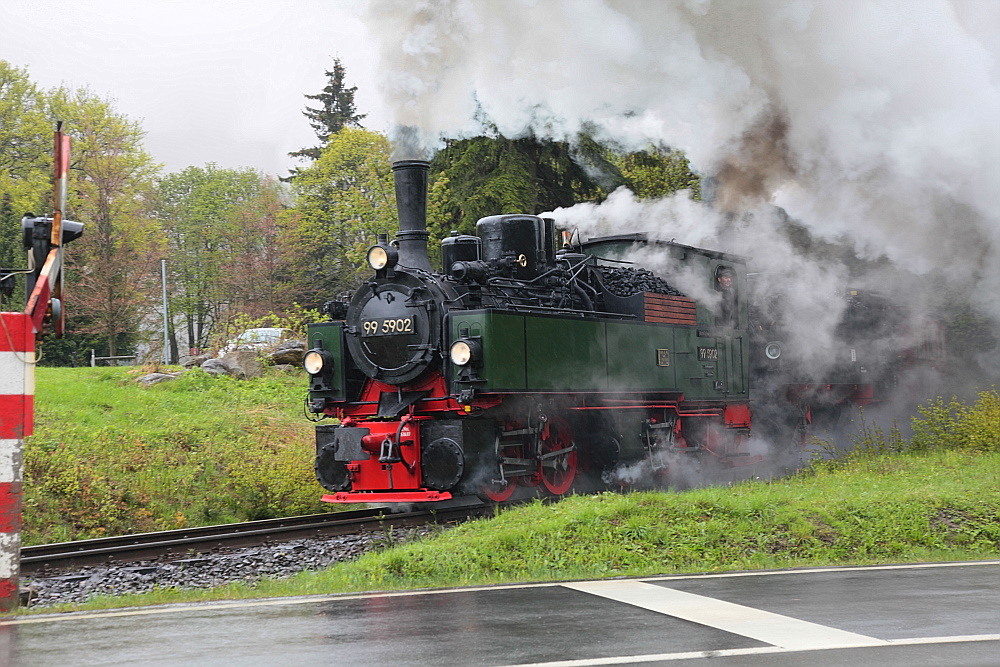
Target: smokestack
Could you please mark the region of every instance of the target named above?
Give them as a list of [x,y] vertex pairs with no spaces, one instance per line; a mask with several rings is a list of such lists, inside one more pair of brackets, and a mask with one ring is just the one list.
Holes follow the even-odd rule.
[[399,226],[397,237],[399,244],[399,265],[431,271],[427,248],[429,233],[426,229],[426,205],[429,162],[419,160],[405,160],[394,162],[393,167]]

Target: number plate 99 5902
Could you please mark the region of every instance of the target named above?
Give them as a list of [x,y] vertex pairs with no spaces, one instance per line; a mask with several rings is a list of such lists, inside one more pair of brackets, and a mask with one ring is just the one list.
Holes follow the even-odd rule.
[[362,333],[366,336],[375,336],[398,335],[411,334],[415,332],[413,318],[412,316],[405,318],[387,318],[366,320],[362,324]]

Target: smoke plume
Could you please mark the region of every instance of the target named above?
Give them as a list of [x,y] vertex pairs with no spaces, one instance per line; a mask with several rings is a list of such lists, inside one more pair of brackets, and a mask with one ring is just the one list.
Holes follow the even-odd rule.
[[681,196],[662,202],[638,202],[627,192],[614,193],[602,206],[584,205],[556,213],[561,223],[600,233],[648,229],[660,237],[744,254],[786,284],[793,278],[809,288],[789,295],[790,304],[814,316],[800,336],[815,337],[819,325],[837,319],[836,291],[848,280],[859,280],[850,262],[892,267],[893,271],[868,272],[864,279],[883,289],[904,276],[935,277],[939,285],[964,286],[966,296],[984,313],[1000,317],[1000,243],[1000,75],[1000,4],[970,0],[663,0],[371,0],[365,15],[371,34],[379,38],[381,90],[400,128],[399,157],[427,156],[443,138],[477,133],[477,114],[485,114],[506,137],[526,134],[572,141],[583,128],[634,150],[657,144],[684,150],[696,170],[716,181],[714,208],[693,205]]

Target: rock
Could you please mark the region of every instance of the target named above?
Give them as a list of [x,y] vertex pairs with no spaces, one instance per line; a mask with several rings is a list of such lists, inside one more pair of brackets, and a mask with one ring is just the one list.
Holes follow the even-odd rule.
[[237,350],[228,353],[224,356],[220,360],[230,375],[239,379],[245,379],[258,377],[262,374],[264,365],[257,351],[253,350]]
[[182,358],[181,365],[186,368],[200,367],[211,358],[210,355],[204,354],[200,354],[198,355],[190,356]]
[[297,370],[296,366],[289,364],[278,364],[272,367],[276,371],[286,373],[292,373]]
[[222,359],[207,359],[201,366],[201,370],[212,375],[225,375],[229,373],[229,371]]
[[168,380],[176,379],[183,372],[167,373],[161,373],[155,372],[143,376],[137,379],[137,382],[144,384],[145,386],[149,386]]
[[299,340],[291,340],[280,344],[277,348],[270,352],[268,356],[273,364],[278,365],[289,364],[287,365],[301,366],[306,349],[305,341]]

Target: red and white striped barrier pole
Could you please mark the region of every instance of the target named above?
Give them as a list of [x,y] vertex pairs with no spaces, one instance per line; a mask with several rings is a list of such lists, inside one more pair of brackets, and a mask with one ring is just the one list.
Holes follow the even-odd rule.
[[63,215],[67,195],[70,139],[63,134],[61,121],[54,135],[55,174],[54,187],[55,211],[52,220],[48,249],[23,313],[0,313],[0,613],[16,610],[19,602],[19,574],[24,441],[33,432],[35,341],[37,335],[41,335],[44,323],[51,322],[56,337],[61,337],[64,329],[63,312],[61,306]]
[[32,433],[33,425],[35,332],[31,318],[26,313],[0,313],[0,613],[17,609],[19,598],[19,565],[24,439]]

